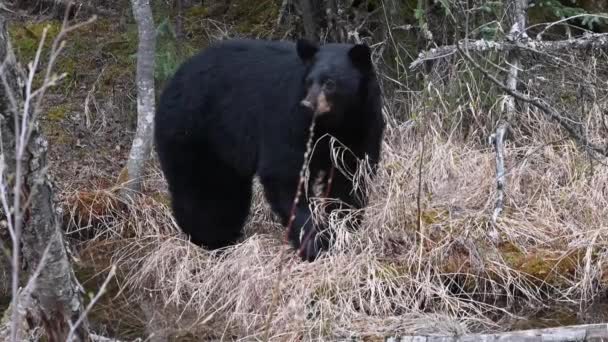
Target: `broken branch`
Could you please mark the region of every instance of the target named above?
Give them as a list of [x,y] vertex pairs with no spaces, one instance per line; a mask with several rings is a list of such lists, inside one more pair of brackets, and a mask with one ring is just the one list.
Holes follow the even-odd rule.
[[471,40],[467,39],[461,40],[457,45],[449,45],[436,48],[421,52],[416,60],[410,64],[410,69],[416,69],[426,61],[444,58],[454,55],[459,50],[466,46],[467,50],[478,52],[484,52],[489,50],[506,52],[511,50],[520,49],[541,52],[549,52],[570,49],[599,48],[608,46],[608,33],[603,33],[599,34],[586,34],[580,37],[571,39],[555,41],[543,41],[530,39],[522,41],[509,41],[499,42],[486,40],[482,39],[478,40]]

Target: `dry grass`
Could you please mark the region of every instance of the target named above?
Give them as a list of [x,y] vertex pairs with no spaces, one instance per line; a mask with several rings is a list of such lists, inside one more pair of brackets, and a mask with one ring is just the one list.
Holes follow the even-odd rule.
[[124,271],[122,287],[126,289],[131,303],[151,302],[169,325],[154,327],[171,333],[213,338],[261,338],[271,306],[279,268],[284,264],[271,331],[274,340],[320,339],[332,336],[381,335],[392,333],[449,333],[498,328],[491,318],[506,311],[517,301],[539,303],[547,296],[567,301],[590,297],[604,281],[602,275],[607,259],[606,246],[608,214],[608,168],[597,165],[590,176],[583,157],[569,141],[543,147],[541,143],[524,148],[509,148],[509,205],[498,226],[502,239],[497,245],[486,236],[493,204],[493,154],[432,132],[424,133],[426,152],[422,163],[421,232],[417,232],[417,196],[421,133],[415,124],[392,125],[387,132],[382,163],[377,180],[370,185],[373,194],[364,229],[354,233],[343,230],[338,221],[331,224],[341,232],[330,256],[313,263],[302,263],[290,250],[282,260],[280,250],[288,247],[283,242],[281,232],[259,195],[243,242],[222,252],[209,253],[186,242],[175,226],[166,204],[147,196],[112,218],[96,241],[112,240],[111,260]]
[[[453,99],[441,97],[448,92],[431,86],[409,105],[415,119],[400,123],[389,114],[381,165],[373,182],[362,171],[359,184],[370,188],[371,198],[363,228],[356,233],[345,230],[343,223],[330,216],[330,225],[340,233],[330,254],[314,263],[301,262],[284,242],[281,227],[274,221],[257,184],[254,207],[242,242],[222,251],[208,252],[186,242],[170,215],[164,182],[157,168],[151,171],[146,184],[149,191],[134,203],[122,203],[111,190],[65,197],[74,216],[97,227],[81,249],[106,261],[97,263],[101,273],[106,265],[117,264],[121,272],[119,282],[125,301],[142,309],[140,320],[154,321],[148,329],[184,340],[220,339],[262,339],[270,311],[274,313],[269,333],[273,341],[318,340],[352,336],[383,336],[389,334],[445,334],[506,329],[518,307],[552,305],[548,299],[575,304],[593,298],[608,282],[605,272],[608,262],[608,166],[590,159],[554,125],[530,108],[522,107],[513,140],[507,144],[507,207],[498,221],[499,238],[488,236],[495,195],[494,154],[488,146],[480,145],[490,120],[500,108],[499,102],[483,106],[484,87],[471,82],[464,95],[467,106],[458,106]],[[593,141],[605,141],[601,120],[591,118],[606,109],[605,100],[597,97],[585,129]],[[459,128],[465,119],[472,123],[468,139]]]

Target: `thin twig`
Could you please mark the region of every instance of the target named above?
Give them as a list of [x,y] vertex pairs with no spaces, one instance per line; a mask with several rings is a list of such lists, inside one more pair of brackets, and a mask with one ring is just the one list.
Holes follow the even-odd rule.
[[422,184],[422,179],[423,161],[425,150],[425,141],[423,136],[421,144],[421,151],[419,159],[418,181],[417,200],[417,224],[418,232],[422,237],[422,222],[421,224],[422,218],[421,206]]
[[[314,132],[316,123],[317,113],[314,113],[309,129],[309,136],[306,145],[306,149],[303,160],[303,164],[299,174],[299,178],[295,196],[292,205],[292,207],[288,223],[286,229],[285,239],[288,240],[296,215],[297,207],[300,198],[302,194],[302,190],[305,179],[308,164],[307,161],[312,150],[314,136]],[[265,324],[265,335],[264,340],[267,341],[269,340],[270,327],[278,299],[278,293],[280,289],[280,282],[282,278],[282,274],[284,267],[283,257],[287,248],[283,248],[279,257],[279,270],[275,287],[274,288],[271,305]],[[307,241],[312,229],[307,235],[303,243],[301,240],[301,248]]]

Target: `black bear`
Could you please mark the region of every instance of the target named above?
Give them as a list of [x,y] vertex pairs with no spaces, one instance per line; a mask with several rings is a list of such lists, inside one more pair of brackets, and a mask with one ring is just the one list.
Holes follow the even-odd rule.
[[[305,40],[293,42],[234,39],[215,43],[180,66],[161,94],[155,118],[155,146],[172,199],[173,214],[178,224],[193,243],[214,249],[232,244],[239,239],[250,208],[253,176],[257,174],[264,188],[265,197],[285,227],[289,223],[312,118],[316,112],[315,147],[308,167],[311,179],[322,171],[328,175],[333,169],[330,147],[330,136],[349,149],[343,156],[345,167],[355,170],[358,159],[367,159],[373,171],[378,162],[385,123],[381,111],[381,94],[372,63],[370,49],[366,45],[329,43],[320,46]],[[312,222],[308,198],[312,193],[303,190],[288,236],[290,242],[304,260],[313,261],[329,244],[329,239],[320,226]],[[366,195],[354,193],[352,181],[337,169],[333,174],[329,196],[356,209],[366,205]],[[337,209],[340,205],[334,205],[327,210]]]

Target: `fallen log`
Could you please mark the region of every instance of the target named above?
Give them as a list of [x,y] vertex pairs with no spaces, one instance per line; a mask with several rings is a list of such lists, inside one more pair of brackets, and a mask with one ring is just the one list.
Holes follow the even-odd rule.
[[389,337],[384,340],[387,342],[485,342],[494,342],[498,341],[503,342],[516,342],[549,341],[554,342],[587,341],[591,342],[608,341],[608,323],[597,324],[577,325],[551,328],[524,330],[492,334],[475,334],[456,336],[434,336],[430,335],[424,336],[401,336]]

